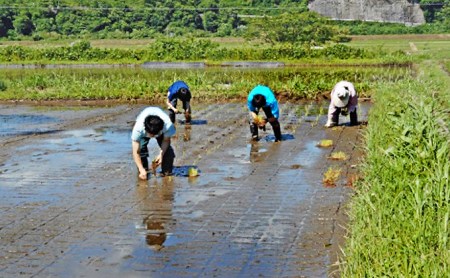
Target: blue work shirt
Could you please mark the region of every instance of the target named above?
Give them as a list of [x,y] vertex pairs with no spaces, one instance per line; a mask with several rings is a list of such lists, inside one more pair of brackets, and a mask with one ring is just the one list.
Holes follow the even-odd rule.
[[258,112],[258,109],[252,105],[252,101],[254,96],[258,94],[262,95],[266,98],[266,103],[263,107],[270,107],[272,113],[275,118],[278,119],[279,117],[279,112],[278,103],[273,92],[272,91],[269,87],[261,85],[257,85],[250,93],[248,96],[247,103],[248,109],[253,112]]
[[176,94],[181,88],[186,88],[189,92],[190,90],[188,86],[185,82],[179,80],[179,81],[174,82],[168,89],[168,100],[171,101],[175,98],[177,97]]

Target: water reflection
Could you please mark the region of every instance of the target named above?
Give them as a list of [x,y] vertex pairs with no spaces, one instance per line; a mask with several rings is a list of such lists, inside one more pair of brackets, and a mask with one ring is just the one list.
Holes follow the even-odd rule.
[[265,148],[260,148],[260,144],[257,142],[253,142],[249,144],[248,143],[247,147],[249,150],[249,156],[250,162],[255,163],[253,162],[258,162],[262,161],[264,157],[263,156],[267,151],[267,149]]
[[191,137],[191,125],[186,125],[184,126],[183,141],[188,142],[186,141],[190,141]]
[[172,210],[173,208],[174,195],[173,191],[174,185],[174,177],[165,177],[160,179],[155,179],[148,181],[142,180],[138,180],[138,185],[136,188],[136,197],[139,201],[140,211],[141,209],[143,217],[142,224],[143,232],[145,235],[145,241],[151,248],[157,251],[163,248],[168,236],[168,226],[172,224],[173,220]]

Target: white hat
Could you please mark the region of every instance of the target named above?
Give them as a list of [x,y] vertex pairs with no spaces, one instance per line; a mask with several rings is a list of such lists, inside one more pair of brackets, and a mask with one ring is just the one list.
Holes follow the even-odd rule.
[[349,99],[350,93],[347,87],[342,86],[335,89],[334,94],[332,94],[332,101],[335,106],[339,108],[342,108],[347,106]]

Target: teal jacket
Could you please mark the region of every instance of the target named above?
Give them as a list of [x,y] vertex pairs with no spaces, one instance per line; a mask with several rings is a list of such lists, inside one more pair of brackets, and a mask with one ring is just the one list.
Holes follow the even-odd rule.
[[276,99],[274,94],[269,87],[261,85],[257,85],[254,89],[252,89],[248,96],[247,103],[248,109],[253,112],[258,112],[256,106],[255,108],[252,104],[253,97],[258,94],[262,95],[264,96],[266,100],[266,105],[263,107],[270,107],[272,113],[275,118],[278,119],[279,117],[279,112],[278,103]]

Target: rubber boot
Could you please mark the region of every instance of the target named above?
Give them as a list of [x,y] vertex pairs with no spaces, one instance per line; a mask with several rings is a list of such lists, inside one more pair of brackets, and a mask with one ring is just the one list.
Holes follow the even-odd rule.
[[278,121],[277,121],[273,123],[272,124],[272,128],[274,132],[275,138],[275,142],[277,142],[281,141],[282,137],[281,133],[281,129],[280,125]]
[[252,135],[252,140],[257,140],[258,138],[258,126],[256,124],[252,123],[250,123],[250,131]]
[[341,108],[336,108],[336,110],[332,115],[332,125],[330,126],[338,126],[339,124],[339,115],[341,111]]
[[191,116],[190,112],[185,112],[185,124],[191,124]]
[[355,111],[351,112],[350,113],[350,125],[352,125],[353,126],[358,124],[357,116],[357,112],[355,108]]
[[162,157],[162,162],[161,166],[162,174],[163,176],[167,176],[172,175],[173,167],[175,156],[174,152],[172,147],[170,146],[165,153],[163,159]]

